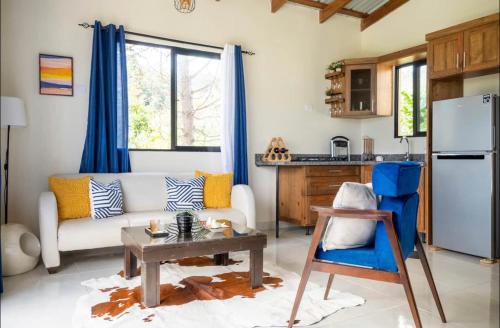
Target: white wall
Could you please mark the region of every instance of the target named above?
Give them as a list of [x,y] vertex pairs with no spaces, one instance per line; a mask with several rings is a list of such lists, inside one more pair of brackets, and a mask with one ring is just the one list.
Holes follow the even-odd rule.
[[[365,134],[375,138],[375,151],[379,153],[402,153],[406,149],[393,139],[393,118],[362,120],[332,120],[323,101],[327,84],[323,77],[325,67],[333,60],[383,54],[423,43],[425,33],[498,11],[498,2],[494,0],[412,0],[363,32],[359,32],[359,20],[339,15],[320,25],[316,10],[288,4],[275,14],[270,14],[270,0],[197,1],[197,9],[189,15],[176,12],[171,1],[161,0],[42,0],[2,0],[1,5],[1,94],[20,97],[26,102],[29,124],[27,128],[14,130],[12,134],[11,162],[10,221],[23,222],[38,233],[37,198],[40,192],[47,189],[47,177],[55,173],[69,173],[78,171],[85,136],[92,32],[78,27],[78,23],[97,19],[105,23],[123,24],[129,30],[212,44],[237,43],[257,53],[254,57],[245,56],[250,182],[256,196],[258,222],[274,220],[275,174],[271,168],[255,168],[253,154],[263,151],[272,136],[282,136],[294,153],[328,153],[328,139],[335,135],[345,135],[353,140],[353,153],[360,153],[360,137]],[[218,153],[132,152],[131,157],[133,171],[153,171],[186,172],[198,169],[217,171],[220,167]],[[75,97],[43,96],[38,94],[38,53],[74,56]],[[498,76],[472,79],[465,84],[465,94],[498,90]],[[423,139],[412,139],[412,152],[425,152]],[[312,105],[313,111],[304,111],[305,105]],[[2,156],[5,148],[2,137]]]
[[[477,18],[491,14],[499,11],[499,0],[419,0],[408,2],[361,33],[361,39],[363,56],[375,56],[389,53],[425,43],[425,34]],[[361,124],[362,135],[367,135],[375,139],[375,153],[404,153],[406,149],[406,144],[401,145],[398,139],[394,139],[394,117],[364,120]],[[499,94],[498,74],[489,76],[466,80],[464,84],[464,95],[470,95],[491,92]],[[411,152],[416,153],[425,153],[425,138],[410,138]]]
[[[253,154],[264,150],[271,136],[283,136],[292,152],[328,152],[328,140],[334,135],[341,134],[354,139],[360,136],[360,121],[331,120],[323,103],[326,83],[322,77],[326,66],[332,59],[357,56],[361,49],[358,19],[339,16],[325,24],[318,24],[317,11],[297,6],[286,6],[276,14],[270,14],[270,0],[197,1],[197,9],[190,15],[176,13],[172,1],[158,0],[90,0],[86,1],[68,0],[2,0],[1,5],[1,94],[20,97],[26,102],[29,126],[12,132],[11,157],[10,222],[22,222],[38,233],[37,210],[37,198],[40,192],[47,189],[47,177],[52,174],[78,171],[85,136],[92,32],[76,25],[82,22],[91,22],[95,19],[108,23],[123,24],[129,30],[212,44],[237,43],[258,53],[253,57],[245,56],[248,122],[250,183],[256,194],[258,221],[272,221],[274,210],[274,169],[254,167]],[[195,169],[219,170],[219,153],[132,152],[131,158],[133,171],[191,171]],[[74,57],[75,96],[71,97],[38,95],[38,53],[60,54]],[[304,111],[304,105],[312,105],[313,111]],[[354,152],[359,152],[359,145],[355,145]]]

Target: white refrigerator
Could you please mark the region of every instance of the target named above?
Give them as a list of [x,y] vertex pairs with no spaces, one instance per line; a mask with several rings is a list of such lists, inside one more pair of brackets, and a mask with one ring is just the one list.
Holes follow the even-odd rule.
[[500,204],[498,148],[500,138],[498,97],[492,94],[481,95],[433,102],[432,112],[432,239],[434,245],[447,249],[486,258],[494,258],[500,255]]

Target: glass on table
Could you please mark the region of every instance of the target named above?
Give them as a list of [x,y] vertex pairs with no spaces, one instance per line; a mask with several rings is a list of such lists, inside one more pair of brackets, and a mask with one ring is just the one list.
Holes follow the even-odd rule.
[[158,231],[160,227],[160,220],[156,219],[151,219],[149,222],[149,227],[151,231],[151,232],[155,233],[158,232]]

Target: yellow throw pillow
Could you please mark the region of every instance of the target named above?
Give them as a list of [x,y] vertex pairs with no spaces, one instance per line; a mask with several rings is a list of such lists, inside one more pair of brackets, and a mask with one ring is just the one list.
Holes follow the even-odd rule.
[[90,217],[90,210],[89,187],[90,177],[86,176],[79,178],[67,178],[53,177],[49,177],[49,186],[52,192],[54,192],[57,201],[58,215],[60,220],[73,219],[77,218]]
[[206,208],[231,208],[231,195],[233,175],[232,173],[218,174],[212,174],[200,171],[195,171],[195,177],[203,176],[205,177],[204,194],[204,204]]

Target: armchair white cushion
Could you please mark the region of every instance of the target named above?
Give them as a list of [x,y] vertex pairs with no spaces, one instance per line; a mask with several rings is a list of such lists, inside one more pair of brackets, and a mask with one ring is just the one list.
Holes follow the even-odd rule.
[[[119,178],[122,185],[125,214],[100,220],[94,220],[86,218],[58,221],[57,205],[55,195],[51,192],[43,192],[39,198],[39,214],[40,234],[42,249],[42,258],[49,271],[60,266],[60,251],[70,251],[118,246],[122,245],[121,240],[121,227],[147,225],[150,219],[155,218],[166,223],[174,222],[174,212],[163,212],[167,199],[167,195],[164,176],[173,176],[167,173],[125,173],[121,174],[88,174],[98,182],[108,183]],[[256,226],[255,211],[255,201],[251,188],[246,185],[237,185],[232,187],[231,202],[231,208],[219,209],[207,209],[196,212],[201,219],[211,218],[226,218],[233,222],[253,228]],[[74,178],[85,174],[77,174],[75,175],[60,175],[63,177]],[[193,175],[174,175],[179,178],[189,178]]]
[[[345,249],[365,246],[371,243],[375,234],[376,220],[364,220],[349,218],[331,217],[329,221],[323,237],[322,246],[324,251],[335,249]],[[333,208],[356,209],[362,210],[377,209],[377,199],[370,185],[350,182],[343,183],[336,196],[333,203]]]

